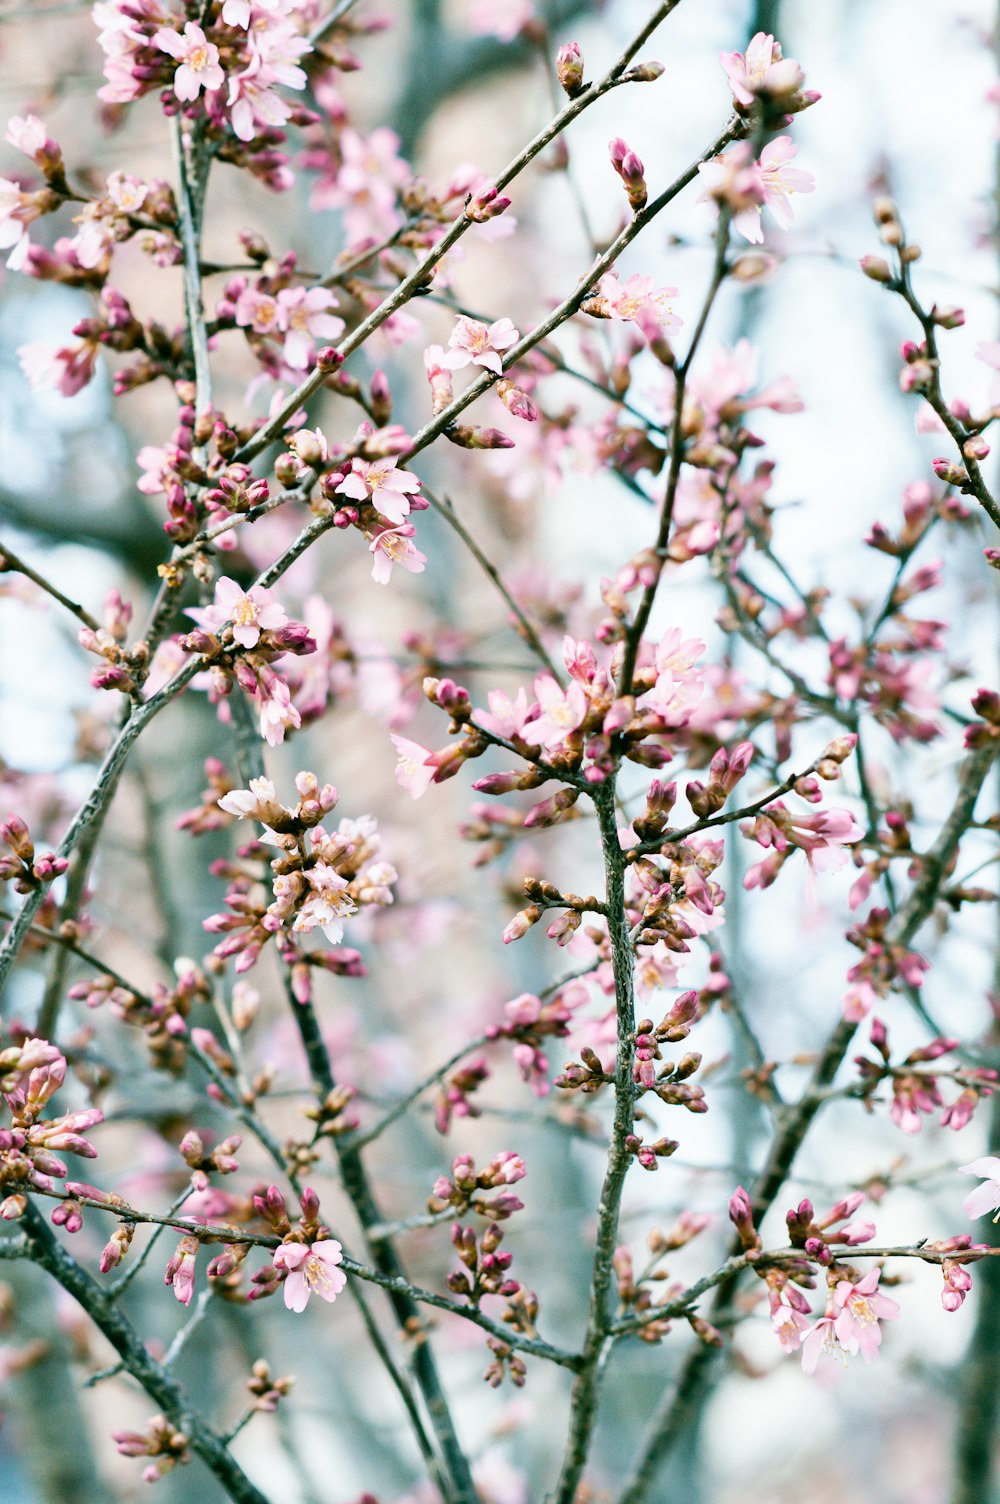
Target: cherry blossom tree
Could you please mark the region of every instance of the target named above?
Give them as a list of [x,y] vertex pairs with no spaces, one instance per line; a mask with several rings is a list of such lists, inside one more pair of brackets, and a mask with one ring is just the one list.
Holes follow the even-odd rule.
[[[951,374],[949,339],[966,313],[940,300],[887,179],[873,185],[870,235],[850,266],[850,298],[904,330],[896,368],[912,462],[901,496],[871,495],[838,574],[800,557],[776,448],[808,408],[794,371],[771,370],[750,316],[794,268],[801,197],[825,192],[800,126],[826,110],[822,56],[794,60],[770,30],[696,44],[715,81],[716,120],[692,160],[680,160],[661,124],[681,0],[650,4],[621,44],[622,16],[475,0],[458,21],[480,80],[503,65],[546,86],[523,94],[511,159],[454,123],[426,151],[384,121],[393,22],[424,43],[449,25],[434,4],[384,18],[355,0],[101,0],[57,22],[101,77],[83,129],[50,137],[56,90],[8,120],[0,218],[9,282],[83,312],[52,340],[19,339],[20,380],[46,402],[111,394],[128,441],[129,505],[104,528],[105,557],[69,574],[16,507],[0,534],[0,585],[17,634],[5,651],[76,733],[73,748],[3,765],[0,1093],[1,1382],[38,1499],[133,1498],[138,1476],[169,1497],[374,1504],[642,1504],[677,1479],[697,1499],[702,1420],[730,1383],[824,1399],[928,1349],[927,1311],[973,1330],[965,1299],[982,1282],[974,1351],[998,1311],[991,1214],[1000,1204],[1000,1152],[998,1002],[984,958],[994,935],[1000,692],[988,683],[1000,520],[989,456],[1000,391]],[[953,1498],[988,1497],[991,1400],[972,1379],[958,1432]],[[86,506],[86,480],[66,469],[58,498],[67,537]],[[933,1142],[941,1195],[919,1197],[912,1143]],[[469,79],[460,68],[427,107],[427,79],[409,88],[422,124]],[[801,1498],[768,1476],[739,1483],[744,1498]],[[925,617],[920,597],[952,586],[952,620]],[[976,330],[979,367],[1000,368],[1000,345]],[[573,220],[573,260],[554,246],[553,218]],[[41,613],[66,625],[55,670]],[[830,523],[808,494],[800,505],[816,538]],[[844,441],[810,458],[818,487]],[[414,63],[445,78],[446,45]],[[119,539],[138,515],[143,550]]]

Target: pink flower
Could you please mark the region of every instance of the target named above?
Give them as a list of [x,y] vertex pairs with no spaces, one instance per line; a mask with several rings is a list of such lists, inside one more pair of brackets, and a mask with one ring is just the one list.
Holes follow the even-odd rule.
[[346,1286],[346,1275],[338,1266],[342,1263],[342,1246],[335,1239],[321,1239],[308,1247],[299,1243],[283,1243],[275,1252],[273,1261],[276,1268],[287,1271],[283,1296],[286,1307],[297,1313],[304,1310],[312,1293],[317,1293],[324,1301],[333,1302]]
[[208,92],[221,88],[225,82],[225,74],[219,62],[219,49],[208,41],[202,28],[194,22],[186,22],[183,35],[169,28],[160,28],[153,37],[154,45],[178,61],[173,83],[174,93],[179,100],[190,101],[196,99],[203,88]]
[[275,298],[254,288],[247,288],[237,299],[235,307],[236,323],[242,327],[251,327],[257,334],[275,334],[282,327],[279,306]]
[[391,738],[399,758],[395,772],[397,782],[416,800],[427,790],[434,778],[435,766],[428,761],[432,755],[427,748],[394,733]]
[[217,801],[220,808],[238,818],[255,819],[268,826],[284,811],[278,799],[273,783],[267,777],[250,778],[248,789],[232,790]]
[[349,884],[328,864],[321,861],[306,871],[304,875],[312,891],[298,911],[292,929],[307,933],[318,927],[322,929],[331,944],[339,944],[343,938],[343,919],[357,913],[357,906],[347,891]]
[[270,746],[280,745],[284,740],[286,730],[301,727],[301,714],[291,700],[291,694],[287,684],[272,671],[255,698],[259,712],[261,734]]
[[725,71],[736,102],[748,108],[752,107],[756,96],[761,93],[780,96],[797,93],[803,81],[803,73],[798,63],[792,59],[783,59],[781,47],[772,36],[759,31],[748,44],[746,54],[734,52],[720,54],[720,61]]
[[[780,227],[786,230],[790,228],[793,217],[790,199],[794,193],[808,193],[814,191],[815,181],[811,174],[787,165],[798,152],[790,136],[781,136],[770,142],[763,149],[757,164],[760,172],[764,206],[768,207]],[[762,243],[761,207],[750,206],[735,214],[733,223],[736,229],[751,243]]]
[[19,269],[24,263],[29,247],[27,227],[40,213],[35,193],[24,192],[18,184],[5,178],[0,178],[0,250],[11,250],[6,264],[13,269]]
[[272,72],[256,56],[250,68],[230,78],[228,100],[233,131],[239,139],[246,142],[253,140],[259,126],[280,127],[288,120],[292,112],[291,107],[270,85],[276,81]]
[[369,550],[373,555],[372,577],[377,583],[385,584],[389,582],[393,566],[397,564],[411,573],[423,572],[428,557],[410,542],[415,530],[410,523],[398,527],[382,529],[372,540]]
[[193,1294],[197,1255],[199,1246],[197,1239],[186,1235],[181,1240],[166,1266],[164,1283],[172,1286],[176,1299],[185,1306],[189,1304]]
[[857,841],[865,832],[848,811],[840,809],[821,810],[809,813],[788,810],[782,801],[777,800],[742,830],[765,848],[772,848],[772,855],[749,869],[744,878],[744,888],[765,887],[774,881],[791,847],[803,849],[813,871],[836,870],[849,860],[843,847]]
[[677,294],[677,288],[663,288],[653,292],[653,278],[634,274],[622,285],[614,274],[608,272],[600,280],[597,291],[607,304],[607,312],[611,318],[626,321],[639,321],[644,317],[655,321],[664,330],[679,328],[683,323],[671,310],[668,300]]
[[419,491],[420,480],[414,473],[396,469],[397,461],[394,456],[370,463],[355,458],[352,463],[352,470],[336,488],[337,492],[355,500],[369,500],[392,524],[401,525],[410,510],[409,495]]
[[705,190],[696,202],[712,200],[721,206],[725,205],[735,217],[735,222],[740,229],[739,218],[742,214],[759,215],[759,210],[764,201],[764,187],[762,175],[749,142],[741,141],[728,151],[699,164],[698,171]]
[[970,1219],[974,1219],[1000,1208],[1000,1158],[993,1156],[985,1156],[959,1168],[960,1173],[968,1174],[983,1178],[983,1183],[970,1193],[963,1202],[964,1209],[968,1212]]
[[33,342],[19,347],[18,356],[22,369],[34,390],[54,388],[64,397],[72,397],[91,381],[95,371],[97,347],[93,342],[88,342],[55,350],[41,343]]
[[878,1292],[881,1269],[874,1269],[855,1285],[844,1279],[837,1283],[827,1315],[820,1319],[802,1342],[802,1369],[809,1374],[815,1372],[820,1356],[834,1356],[838,1350],[845,1354],[856,1355],[859,1351],[867,1364],[878,1355],[881,1338],[880,1321],[898,1319],[899,1307],[896,1302]]
[[495,735],[509,740],[521,736],[531,708],[527,699],[526,689],[520,687],[513,701],[501,690],[488,691],[489,712],[477,708],[474,713],[474,722]]
[[838,1282],[833,1292],[833,1307],[836,1312],[835,1327],[837,1339],[844,1350],[853,1355],[860,1351],[866,1363],[871,1362],[877,1355],[881,1339],[879,1321],[897,1319],[900,1313],[898,1303],[877,1291],[882,1270],[875,1267],[856,1284],[844,1279]]
[[566,692],[562,690],[555,679],[548,675],[539,675],[534,682],[534,689],[540,705],[539,713],[523,726],[522,735],[526,743],[552,749],[560,747],[567,737],[581,725],[589,709],[589,702],[583,687],[574,679]]
[[517,342],[520,335],[509,318],[502,318],[489,325],[461,315],[449,339],[450,350],[441,358],[441,364],[454,370],[462,368],[471,363],[490,369],[499,375],[503,370],[502,353]]
[[780,1303],[771,1313],[772,1327],[783,1350],[788,1354],[799,1349],[803,1334],[809,1325],[808,1317],[799,1310]]
[[281,290],[277,295],[281,328],[286,331],[283,355],[285,362],[294,369],[303,369],[308,366],[315,347],[314,338],[326,344],[339,338],[345,328],[343,320],[327,311],[337,305],[333,294],[321,287],[310,288],[296,287]]
[[24,155],[34,159],[45,145],[48,138],[45,126],[38,116],[30,113],[24,117],[14,116],[8,121],[4,139]]
[[401,222],[396,200],[398,188],[410,178],[410,168],[398,154],[399,138],[390,128],[379,127],[366,137],[349,127],[340,131],[338,139],[340,163],[335,179],[320,183],[311,196],[312,207],[320,209],[343,208],[348,239],[355,242],[368,236],[380,236]]
[[206,608],[191,608],[187,613],[209,632],[231,623],[233,639],[243,648],[250,649],[256,646],[263,631],[273,631],[287,624],[288,619],[284,610],[275,600],[271,592],[260,586],[253,586],[246,593],[236,581],[228,577],[222,577],[217,584],[214,604]]

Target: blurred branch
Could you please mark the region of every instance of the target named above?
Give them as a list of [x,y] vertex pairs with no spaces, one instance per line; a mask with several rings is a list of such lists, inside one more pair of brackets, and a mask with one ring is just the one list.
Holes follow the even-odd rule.
[[63,544],[72,543],[100,549],[134,570],[143,579],[155,578],[157,567],[164,555],[164,535],[162,529],[140,503],[121,497],[94,514],[51,510],[43,505],[36,506],[24,496],[0,489],[0,509],[7,524],[15,529]]
[[[531,62],[537,47],[529,36],[520,36],[506,43],[493,36],[479,36],[458,32],[442,24],[440,0],[413,0],[409,48],[410,67],[392,113],[392,125],[400,139],[402,154],[411,157],[424,127],[444,101],[470,87],[480,87],[487,78],[522,68]],[[548,28],[565,26],[576,17],[599,9],[601,0],[555,0],[546,10],[545,23]]]
[[0,572],[16,572],[30,580],[69,611],[85,626],[96,632],[100,630],[100,625],[83,606],[69,598],[53,584],[24,561],[6,544],[0,543]]

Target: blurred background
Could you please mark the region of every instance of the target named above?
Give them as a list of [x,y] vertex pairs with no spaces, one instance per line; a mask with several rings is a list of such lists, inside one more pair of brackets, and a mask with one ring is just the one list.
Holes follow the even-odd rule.
[[[806,404],[801,415],[754,415],[775,469],[775,550],[804,588],[830,591],[834,626],[886,592],[893,565],[861,544],[874,520],[896,523],[903,487],[927,476],[941,439],[915,433],[915,402],[898,391],[898,344],[915,333],[902,306],[860,275],[857,258],[878,248],[869,210],[874,192],[890,191],[923,255],[916,272],[923,300],[963,306],[966,326],[944,336],[945,392],[983,408],[994,376],[973,352],[997,334],[997,14],[986,0],[943,6],[868,0],[685,0],[642,53],[666,64],[656,85],[614,91],[573,125],[566,172],[535,166],[514,184],[515,237],[467,240],[450,270],[455,301],[527,330],[567,291],[621,224],[621,187],[607,166],[607,139],[620,134],[641,154],[654,192],[701,152],[727,117],[731,99],[718,57],[762,30],[777,35],[823,100],[794,122],[797,163],[817,178],[784,234],[765,215],[766,247],[782,264],[769,283],[723,293],[705,350],[748,336],[759,350],[761,382],[790,375]],[[329,689],[336,711],[267,759],[281,796],[300,767],[338,784],[344,815],[378,814],[404,902],[359,932],[370,977],[327,980],[320,1011],[338,1070],[369,1110],[405,1090],[524,991],[538,992],[573,963],[535,934],[505,950],[498,940],[527,870],[586,892],[599,880],[590,833],[571,827],[470,876],[468,779],[454,779],[414,806],[395,784],[389,722],[402,690],[436,654],[481,700],[489,683],[529,683],[529,658],[458,539],[425,513],[426,574],[373,587],[368,556],[329,536],[286,576],[289,602],[321,598],[349,647]],[[721,1382],[651,1498],[698,1504],[875,1504],[991,1504],[1000,1309],[997,1281],[976,1270],[976,1296],[955,1316],[940,1308],[938,1271],[913,1264],[892,1293],[904,1309],[875,1367],[825,1368],[811,1381],[780,1351],[760,1310],[743,1325]],[[29,340],[58,344],[90,309],[86,294],[6,272],[0,290],[0,537],[93,611],[115,587],[144,615],[168,549],[156,503],[136,490],[138,448],[164,443],[174,423],[174,397],[163,384],[113,400],[107,370],[74,399],[29,390],[15,351]],[[649,13],[648,0],[537,4],[549,41],[505,37],[504,4],[361,0],[357,15],[393,24],[353,43],[364,68],[341,78],[342,102],[360,133],[390,124],[413,171],[435,186],[470,160],[489,177],[551,116],[554,47],[577,39],[592,76],[604,71]],[[289,1504],[347,1504],[367,1488],[381,1500],[427,1501],[393,1393],[357,1356],[362,1333],[346,1300],[302,1328],[274,1302],[246,1310],[218,1301],[189,1340],[176,1368],[206,1413],[238,1415],[249,1364],[262,1354],[299,1381],[289,1406],[252,1422],[235,1449],[262,1488]],[[517,1276],[540,1294],[544,1334],[569,1343],[580,1333],[603,1141],[601,1112],[530,1094],[498,1050],[481,1117],[440,1139],[426,1110],[385,1136],[371,1157],[388,1218],[417,1213],[454,1154],[519,1149],[530,1168],[509,1237]],[[206,869],[228,838],[179,835],[174,824],[204,788],[203,758],[220,753],[217,718],[203,696],[185,695],[141,742],[105,828],[93,877],[98,952],[145,987],[208,950],[200,920],[220,907],[222,886]],[[455,499],[470,529],[535,613],[584,635],[599,605],[598,582],[653,538],[652,507],[574,444],[557,467],[521,424],[518,449],[498,455],[421,455],[420,475]],[[114,1455],[108,1432],[145,1423],[150,1402],[120,1376],[79,1388],[109,1355],[36,1271],[5,1265],[1,1359],[43,1336],[47,1352],[3,1385],[0,1501],[63,1504],[144,1497],[137,1464]],[[0,800],[55,836],[87,789],[112,716],[67,623],[12,575],[0,576]],[[745,900],[738,849],[727,870],[726,970],[769,1059],[813,1050],[836,1015],[853,952],[844,943],[850,870],[826,878],[811,898],[792,879]],[[63,146],[70,171],[172,177],[166,125],[153,95],[108,134],[94,106],[101,65],[86,7],[41,3],[0,7],[1,117],[35,111]],[[784,1206],[893,1182],[873,1214],[885,1243],[966,1231],[957,1164],[986,1151],[987,1110],[960,1141],[929,1119],[916,1139],[850,1102],[827,1109],[764,1233],[780,1243]],[[714,1264],[727,1239],[726,1200],[761,1160],[769,1121],[739,1081],[749,1058],[738,1027],[721,1014],[707,1021],[696,1045],[716,1067],[712,1112],[662,1126],[683,1142],[657,1175],[630,1177],[624,1228],[641,1264],[645,1237],[688,1209],[713,1215],[710,1231],[670,1262],[670,1276],[686,1283]],[[488,1356],[476,1330],[446,1316],[437,1325],[463,1436],[476,1456],[486,1504],[541,1500],[558,1464],[567,1399],[565,1376],[533,1364],[523,1393],[478,1384]],[[150,1071],[140,1037],[82,1009],[93,1054],[113,1060],[100,1179],[141,1206],[165,1204],[184,1182],[173,1123],[226,1130],[197,1087]],[[237,230],[254,229],[313,271],[331,264],[348,237],[343,210],[315,208],[307,171],[282,197],[222,166],[210,186],[204,254],[230,264]],[[960,713],[978,683],[996,683],[996,594],[976,526],[939,538],[944,578],[927,607],[951,626],[937,690]],[[690,1341],[685,1327],[658,1346],[624,1344],[615,1355],[591,1475],[595,1500],[613,1498],[638,1436]],[[989,1028],[996,931],[985,906],[930,950],[926,1005],[943,1032],[977,1039]],[[621,269],[679,289],[672,305],[691,330],[710,273],[713,213],[692,188],[629,249]],[[944,719],[939,738],[903,749],[872,728],[873,779],[910,795],[917,846],[937,829],[961,748],[961,729]],[[261,965],[252,1059],[278,1070],[267,1110],[279,1136],[301,1137],[302,1068],[276,979]],[[427,414],[421,350],[448,337],[453,313],[425,298],[409,341],[372,340],[353,369],[387,371],[398,421],[414,432]],[[721,597],[708,568],[692,567],[660,594],[658,626],[681,625],[759,685],[762,666],[715,624]],[[180,321],[181,281],[130,245],[117,251],[114,278],[142,316]],[[161,1287],[157,1256],[127,1298],[140,1329],[166,1348],[185,1316]],[[219,405],[240,416],[265,411],[273,389],[247,394],[247,358],[221,342],[214,357]],[[76,976],[39,950],[21,972],[14,1007],[23,1018]],[[410,1235],[404,1249],[415,1281],[439,1288],[452,1261],[444,1229]],[[577,436],[606,417],[608,401],[568,381],[546,385],[547,411],[570,404]],[[254,528],[243,570],[268,562],[302,522],[278,517]],[[171,1504],[222,1497],[196,1463],[156,1485]],[[884,1009],[896,1046],[927,1042],[927,1026],[898,998]],[[640,361],[630,400],[662,413],[664,372]],[[434,746],[441,729],[425,708],[403,731]],[[336,1231],[334,1178],[320,1165],[313,1177]],[[512,426],[492,395],[475,421]],[[610,333],[561,333],[568,354]],[[88,1224],[75,1249],[98,1249],[108,1230]],[[803,644],[801,670],[823,676],[824,662]],[[344,419],[319,405],[314,419],[333,434]],[[33,238],[69,232],[68,220],[43,221]],[[779,1077],[794,1094],[806,1071],[792,1064]],[[704,979],[704,959],[692,961],[684,986]],[[248,1149],[243,1174],[270,1175]],[[962,866],[989,858],[970,840]],[[24,167],[7,147],[0,173]]]

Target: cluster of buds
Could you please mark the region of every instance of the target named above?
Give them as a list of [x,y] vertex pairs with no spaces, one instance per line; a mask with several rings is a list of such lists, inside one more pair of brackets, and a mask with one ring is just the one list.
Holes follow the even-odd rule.
[[[63,1150],[85,1158],[95,1158],[98,1150],[82,1135],[104,1119],[99,1108],[89,1108],[46,1119],[42,1115],[49,1101],[65,1081],[66,1059],[55,1046],[42,1039],[25,1039],[23,1043],[0,1050],[0,1087],[11,1115],[10,1127],[0,1129],[0,1191],[12,1186],[34,1186],[42,1190],[53,1190],[53,1178],[65,1180],[70,1170],[57,1155]],[[11,1219],[22,1215],[26,1205],[25,1194],[18,1188],[0,1200],[0,1217]]]
[[86,626],[79,629],[78,640],[85,649],[103,659],[106,667],[93,669],[90,682],[96,689],[115,690],[130,694],[135,692],[145,677],[149,658],[148,646],[142,641],[128,649],[125,645],[133,611],[131,604],[123,601],[117,590],[111,590],[105,599],[103,611],[104,625],[96,631]]
[[0,824],[0,838],[11,853],[0,856],[0,882],[12,881],[16,892],[28,893],[50,883],[67,870],[68,861],[51,853],[37,855],[26,824],[19,816],[12,814]]
[[[987,1067],[962,1067],[944,1071],[932,1071],[920,1068],[955,1050],[961,1042],[956,1038],[940,1037],[912,1051],[897,1065],[892,1065],[888,1031],[881,1019],[873,1018],[871,1029],[871,1042],[881,1059],[875,1060],[863,1055],[855,1057],[861,1080],[862,1095],[869,1107],[880,1084],[887,1081],[892,1089],[891,1119],[904,1133],[917,1134],[922,1126],[922,1114],[929,1115],[942,1108],[940,1124],[959,1131],[967,1125],[981,1100],[992,1095],[998,1079],[998,1071]],[[941,1079],[949,1079],[961,1089],[956,1099],[946,1106],[938,1086]]]
[[464,1269],[449,1273],[446,1282],[451,1291],[468,1299],[471,1304],[477,1306],[484,1295],[515,1296],[521,1288],[518,1281],[508,1278],[506,1272],[514,1257],[510,1252],[499,1250],[504,1231],[495,1223],[491,1223],[477,1240],[474,1229],[455,1223],[451,1233],[451,1242]]
[[113,1433],[112,1438],[121,1454],[128,1457],[147,1457],[154,1459],[143,1470],[142,1476],[143,1482],[154,1483],[164,1476],[179,1464],[188,1463],[191,1459],[188,1437],[161,1414],[150,1419],[145,1432],[123,1431]]
[[920,954],[888,939],[887,932],[891,917],[887,908],[877,907],[872,909],[864,921],[848,929],[844,937],[863,953],[863,959],[847,971],[847,978],[850,985],[844,997],[844,1016],[857,1022],[864,1018],[878,999],[887,995],[894,986],[920,987],[929,964]]
[[632,1133],[626,1136],[624,1143],[627,1152],[635,1158],[642,1168],[648,1171],[656,1171],[659,1167],[659,1159],[671,1156],[679,1146],[679,1142],[663,1137],[647,1145],[638,1135]]
[[669,1333],[672,1324],[668,1318],[655,1316],[655,1306],[664,1304],[681,1291],[679,1285],[661,1292],[659,1301],[654,1302],[650,1281],[662,1282],[666,1272],[657,1268],[657,1258],[637,1279],[631,1250],[625,1245],[621,1245],[614,1250],[613,1263],[619,1305],[622,1313],[642,1318],[642,1324],[636,1330],[635,1336],[647,1343],[658,1342]]
[[352,1086],[340,1085],[335,1087],[314,1105],[304,1109],[304,1116],[317,1124],[316,1132],[317,1136],[336,1137],[353,1132],[359,1125],[359,1119],[347,1110],[356,1095],[356,1090]]
[[698,991],[690,990],[679,996],[661,1022],[655,1025],[651,1019],[642,1019],[637,1026],[635,1040],[635,1083],[645,1089],[653,1088],[656,1080],[656,1062],[661,1060],[660,1045],[666,1043],[678,1043],[687,1037],[701,1010]]
[[[320,928],[333,946],[341,944],[344,920],[367,906],[385,907],[393,902],[392,885],[398,878],[394,866],[379,858],[380,840],[374,818],[342,819],[333,835],[319,824],[337,805],[340,796],[332,785],[320,786],[314,774],[301,771],[295,778],[300,798],[295,807],[284,806],[277,798],[273,784],[266,778],[252,779],[247,790],[232,790],[219,800],[220,808],[233,816],[255,820],[264,827],[267,841],[281,853],[270,861],[272,902],[268,903],[261,882],[266,850],[258,844],[242,850],[239,863],[213,863],[213,872],[234,878],[225,900],[231,912],[213,915],[204,921],[205,930],[226,935],[213,952],[222,959],[235,955],[237,972],[253,966],[264,943],[275,937],[287,963],[292,966],[295,993],[300,1002],[309,1000],[309,959],[297,946],[296,937]],[[329,968],[348,975],[361,975],[360,959],[355,952],[343,952]]]
[[723,843],[699,836],[680,844],[663,843],[662,850],[663,861],[640,858],[630,865],[632,892],[629,905],[630,919],[634,926],[637,946],[654,946],[661,942],[669,952],[685,954],[691,949],[689,943],[700,931],[700,915],[711,916],[724,902],[724,891],[712,877],[723,861]]
[[833,1264],[838,1255],[838,1249],[860,1245],[871,1240],[876,1234],[875,1224],[870,1221],[850,1221],[854,1213],[865,1199],[864,1192],[855,1192],[837,1202],[825,1217],[817,1221],[811,1200],[805,1199],[786,1213],[789,1241],[793,1247],[801,1248],[809,1260],[826,1267]]
[[928,482],[914,482],[905,488],[902,498],[903,521],[898,533],[892,533],[886,525],[877,521],[873,524],[865,541],[868,546],[895,558],[908,558],[921,541],[932,524],[939,519],[959,521],[968,519],[969,510],[952,495],[936,493]]
[[[178,958],[175,965],[176,984],[171,988],[160,982],[154,983],[149,994],[138,995],[122,987],[112,975],[98,974],[73,984],[68,994],[73,999],[83,1001],[87,1007],[94,1008],[108,1004],[116,1016],[127,1023],[143,1030],[152,1061],[156,1067],[176,1072],[183,1070],[190,1030],[188,1020],[193,1006],[197,1003],[210,1001],[212,996],[211,984],[202,969],[190,958]],[[201,1030],[193,1032],[203,1036],[209,1031]]]
[[454,1118],[479,1117],[481,1110],[472,1098],[480,1086],[489,1078],[490,1070],[483,1057],[475,1057],[456,1068],[442,1080],[434,1102],[434,1119],[437,1132],[447,1134]]
[[508,1039],[513,1041],[512,1057],[525,1082],[531,1085],[537,1096],[545,1096],[548,1091],[548,1060],[542,1047],[545,1039],[566,1037],[574,1011],[587,1000],[587,991],[581,984],[570,982],[545,999],[530,993],[520,994],[505,1005],[506,1023],[490,1026],[486,1032],[489,1039]]
[[290,1393],[296,1381],[294,1376],[274,1377],[266,1360],[260,1359],[253,1364],[251,1377],[247,1382],[247,1389],[253,1397],[253,1410],[263,1413],[272,1413],[277,1410],[280,1401]]
[[487,1346],[494,1355],[493,1360],[483,1373],[483,1379],[492,1388],[498,1388],[507,1377],[519,1389],[526,1383],[527,1371],[524,1361],[510,1345],[497,1338],[492,1337],[487,1340]]
[[176,829],[190,831],[192,835],[199,835],[225,828],[232,823],[234,817],[220,807],[220,800],[236,787],[224,763],[213,756],[204,761],[204,772],[209,786],[202,792],[200,804],[181,814],[175,822]]
[[573,1061],[567,1062],[562,1073],[555,1078],[554,1084],[557,1088],[568,1091],[579,1091],[591,1095],[614,1082],[614,1074],[606,1070],[600,1058],[590,1046],[582,1046],[580,1053],[580,1063]]
[[685,791],[686,798],[699,819],[707,818],[715,814],[722,808],[730,794],[746,773],[754,754],[754,748],[751,742],[740,742],[731,753],[721,746],[712,757],[709,768],[709,782],[692,781],[687,784]]
[[[451,1180],[442,1175],[435,1182],[432,1195],[427,1202],[428,1211],[436,1215],[450,1208],[460,1216],[471,1211],[493,1221],[504,1220],[524,1207],[522,1201],[511,1192],[502,1188],[512,1185],[524,1177],[526,1171],[522,1158],[512,1151],[504,1151],[494,1157],[485,1168],[477,1173],[473,1157],[461,1154],[453,1160]],[[480,1193],[499,1190],[499,1194],[490,1198]]]
[[235,1172],[239,1167],[236,1154],[242,1142],[241,1136],[235,1133],[222,1141],[213,1149],[208,1149],[200,1135],[193,1128],[185,1134],[178,1147],[182,1157],[192,1171],[191,1183],[194,1190],[199,1191],[207,1189],[211,1173],[226,1174]]
[[975,1261],[978,1255],[988,1250],[989,1245],[972,1243],[971,1234],[961,1234],[942,1240],[927,1243],[922,1246],[929,1251],[944,1253],[954,1253],[956,1257],[944,1259],[941,1266],[944,1284],[941,1294],[942,1307],[949,1313],[954,1313],[961,1307],[972,1286],[972,1279],[967,1264]]

